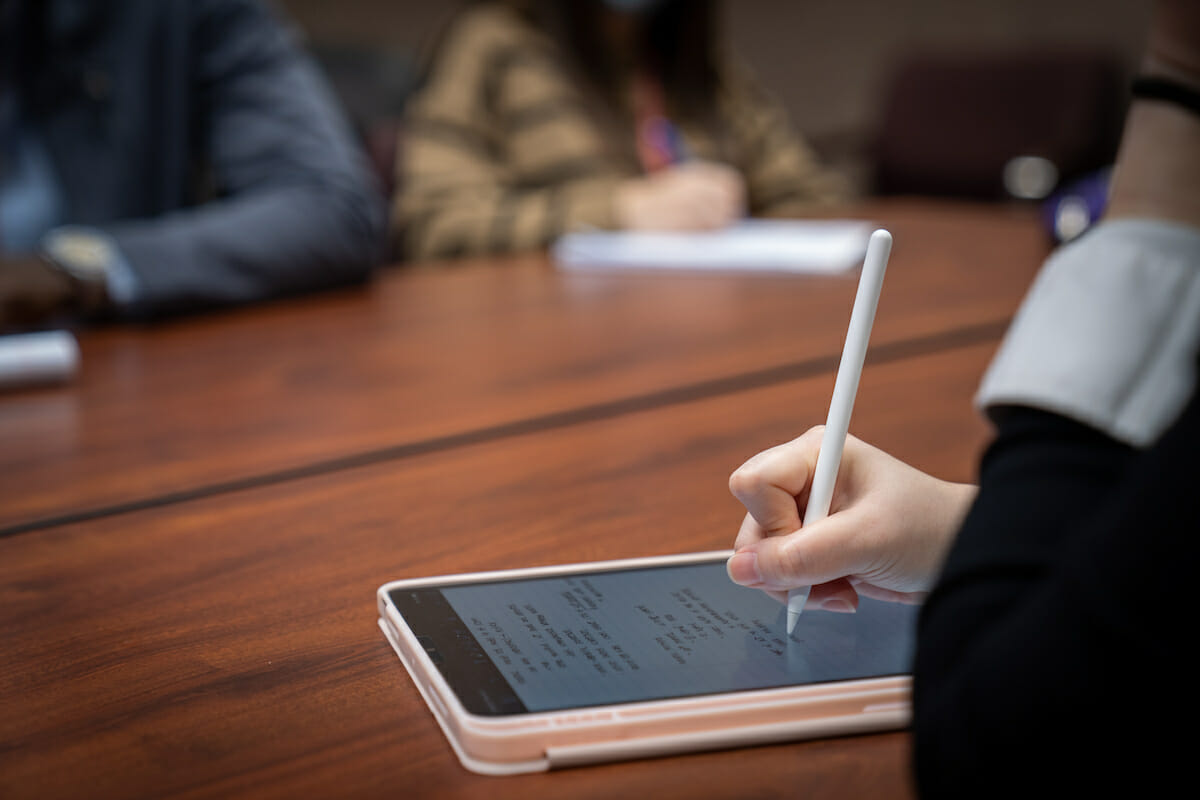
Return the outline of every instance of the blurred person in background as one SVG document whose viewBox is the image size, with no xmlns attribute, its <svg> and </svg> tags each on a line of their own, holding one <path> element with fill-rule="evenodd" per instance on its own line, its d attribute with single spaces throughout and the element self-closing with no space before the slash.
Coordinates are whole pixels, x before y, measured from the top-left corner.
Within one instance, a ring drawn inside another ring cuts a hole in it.
<svg viewBox="0 0 1200 800">
<path fill-rule="evenodd" d="M 0 327 L 35 325 L 64 316 L 143 316 L 222 303 L 245 302 L 362 279 L 384 251 L 386 214 L 369 170 L 321 77 L 276 15 L 255 0 L 0 0 Z"/>
<path fill-rule="evenodd" d="M 669 230 L 718 229 L 743 216 L 798 216 L 846 198 L 845 182 L 822 166 L 791 127 L 784 112 L 720 46 L 716 0 L 509 0 L 475 3 L 454 19 L 436 49 L 422 87 L 413 98 L 402 137 L 393 212 L 395 245 L 409 259 L 427 259 L 540 249 L 565 232 L 583 228 Z"/>
</svg>

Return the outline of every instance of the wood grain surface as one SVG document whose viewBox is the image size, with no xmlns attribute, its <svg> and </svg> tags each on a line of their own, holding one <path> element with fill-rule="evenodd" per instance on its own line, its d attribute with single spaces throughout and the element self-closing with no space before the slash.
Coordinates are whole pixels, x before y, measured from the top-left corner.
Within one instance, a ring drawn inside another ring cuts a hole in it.
<svg viewBox="0 0 1200 800">
<path fill-rule="evenodd" d="M 118 326 L 82 332 L 83 372 L 71 386 L 0 396 L 0 536 L 68 522 L 260 486 L 358 465 L 627 413 L 830 371 L 835 367 L 855 287 L 856 274 L 834 277 L 562 274 L 542 256 L 386 271 L 364 288 L 140 327 Z M 857 209 L 855 215 L 890 227 L 895 244 L 873 337 L 873 359 L 892 360 L 957 345 L 996 341 L 1048 248 L 1031 209 L 901 200 Z"/>
<path fill-rule="evenodd" d="M 479 778 L 460 767 L 425 705 L 375 625 L 374 590 L 385 581 L 403 577 L 725 548 L 731 544 L 742 513 L 725 488 L 728 474 L 746 457 L 823 420 L 833 375 L 824 373 L 551 428 L 398 456 L 388 460 L 0 538 L 0 798 L 239 798 L 308 797 L 503 798 L 512 797 L 629 798 L 909 797 L 908 736 L 901 732 L 633 762 L 511 778 Z M 953 479 L 969 479 L 988 430 L 970 407 L 971 395 L 995 345 L 991 341 L 867 365 L 851 431 L 926 469 Z M 181 390 L 173 402 L 196 404 L 195 459 L 218 459 L 229 451 L 204 443 L 206 426 L 238 415 L 221 413 L 248 397 L 217 399 Z M 479 425 L 531 411 L 510 397 L 499 410 L 426 415 L 426 426 Z M 547 366 L 541 409 L 595 399 Z M 366 446 L 354 424 L 367 431 L 378 412 L 366 398 L 365 419 L 315 433 L 327 448 Z M 275 433 L 246 431 L 256 450 L 308 434 L 301 421 L 284 413 Z M 205 329 L 253 327 L 249 316 L 161 330 L 135 350 Z M 562 293 L 569 285 L 535 267 L 516 265 L 511 279 Z M 617 370 L 620 394 L 640 386 L 631 375 Z M 119 489 L 96 475 L 103 489 L 77 496 L 94 499 Z M 324 456 L 298 445 L 284 460 Z M 419 277 L 383 286 L 385 293 L 421 283 Z M 235 463 L 248 470 L 271 466 L 259 457 Z M 203 469 L 174 475 L 174 482 L 204 477 Z M 402 440 L 408 429 L 401 422 L 385 434 Z M 921 268 L 897 254 L 897 271 Z M 895 315 L 883 330 L 909 331 Z M 92 365 L 80 389 L 101 380 Z M 129 391 L 136 408 L 141 402 L 136 379 Z M 372 386 L 340 386 L 348 396 Z M 399 391 L 404 379 L 379 378 Z M 134 479 L 133 494 L 153 488 Z M 276 322 L 299 312 L 280 309 Z M 162 442 L 165 457 L 178 445 Z"/>
</svg>

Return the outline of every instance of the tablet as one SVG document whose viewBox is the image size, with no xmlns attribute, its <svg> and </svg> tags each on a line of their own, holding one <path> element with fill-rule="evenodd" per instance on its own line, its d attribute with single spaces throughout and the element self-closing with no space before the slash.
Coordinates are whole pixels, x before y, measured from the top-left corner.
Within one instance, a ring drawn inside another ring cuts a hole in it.
<svg viewBox="0 0 1200 800">
<path fill-rule="evenodd" d="M 476 773 L 503 775 L 630 758 L 903 728 L 908 724 L 910 677 L 917 607 L 863 599 L 855 615 L 806 609 L 792 637 L 786 635 L 786 608 L 763 592 L 734 585 L 724 569 L 728 551 L 394 581 L 378 588 L 379 623 L 463 765 Z"/>
</svg>

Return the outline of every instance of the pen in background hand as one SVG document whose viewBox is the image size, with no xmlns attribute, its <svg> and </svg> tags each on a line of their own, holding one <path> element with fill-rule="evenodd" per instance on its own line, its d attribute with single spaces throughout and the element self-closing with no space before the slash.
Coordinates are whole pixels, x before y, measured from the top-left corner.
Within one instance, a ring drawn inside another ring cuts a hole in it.
<svg viewBox="0 0 1200 800">
<path fill-rule="evenodd" d="M 828 515 L 830 505 L 876 310 L 892 243 L 891 233 L 879 228 L 869 239 L 848 329 L 815 468 L 801 530 Z M 787 614 L 787 634 L 792 635 L 811 587 L 802 587 L 788 591 Z"/>
<path fill-rule="evenodd" d="M 639 157 L 647 174 L 681 164 L 690 159 L 680 131 L 670 120 L 663 116 L 657 115 L 648 118 L 639 125 L 638 145 Z"/>
</svg>

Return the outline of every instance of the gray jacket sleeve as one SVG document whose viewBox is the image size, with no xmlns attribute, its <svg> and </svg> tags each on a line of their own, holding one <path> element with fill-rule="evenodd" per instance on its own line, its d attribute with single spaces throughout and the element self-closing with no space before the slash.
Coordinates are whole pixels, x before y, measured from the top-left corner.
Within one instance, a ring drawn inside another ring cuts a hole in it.
<svg viewBox="0 0 1200 800">
<path fill-rule="evenodd" d="M 195 59 L 192 90 L 199 93 L 195 104 L 201 136 L 219 193 L 215 200 L 154 218 L 99 226 L 111 236 L 134 274 L 136 286 L 128 312 L 156 312 L 171 308 L 247 301 L 363 279 L 381 256 L 385 237 L 383 204 L 365 161 L 323 78 L 275 17 L 258 4 L 229 0 L 194 3 L 190 37 Z"/>
</svg>

